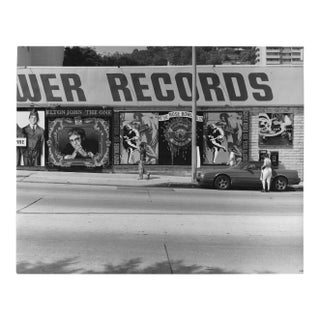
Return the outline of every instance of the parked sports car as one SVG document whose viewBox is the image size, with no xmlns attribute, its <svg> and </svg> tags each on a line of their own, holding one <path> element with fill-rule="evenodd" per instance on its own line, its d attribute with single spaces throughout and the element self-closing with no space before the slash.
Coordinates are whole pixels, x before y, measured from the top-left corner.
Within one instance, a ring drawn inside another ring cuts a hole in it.
<svg viewBox="0 0 320 320">
<path fill-rule="evenodd" d="M 261 170 L 261 163 L 257 161 L 242 163 L 235 167 L 230 167 L 226 166 L 205 168 L 201 169 L 197 176 L 198 183 L 202 186 L 211 187 L 224 190 L 234 187 L 244 187 L 261 189 L 262 185 L 260 180 Z M 279 167 L 272 170 L 273 172 L 271 184 L 271 189 L 278 191 L 285 191 L 288 185 L 300 184 L 300 179 L 296 170 L 286 170 L 283 165 L 279 165 Z"/>
</svg>

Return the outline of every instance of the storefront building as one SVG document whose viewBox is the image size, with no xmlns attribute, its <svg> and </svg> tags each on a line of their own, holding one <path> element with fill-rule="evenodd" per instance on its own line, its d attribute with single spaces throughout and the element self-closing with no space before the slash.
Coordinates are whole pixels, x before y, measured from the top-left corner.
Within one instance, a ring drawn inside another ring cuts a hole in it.
<svg viewBox="0 0 320 320">
<path fill-rule="evenodd" d="M 40 67 L 18 68 L 17 81 L 17 166 L 22 167 L 66 170 L 76 168 L 87 170 L 95 168 L 105 170 L 137 163 L 139 154 L 137 150 L 138 143 L 145 142 L 147 146 L 147 160 L 150 165 L 165 166 L 191 165 L 191 126 L 192 116 L 191 109 L 192 99 L 191 92 L 192 80 L 191 67 L 152 67 L 92 67 Z M 239 161 L 258 160 L 263 152 L 271 151 L 275 163 L 278 161 L 291 169 L 297 169 L 303 180 L 303 142 L 304 122 L 303 99 L 303 66 L 197 66 L 197 144 L 199 148 L 201 165 L 218 165 L 227 163 L 231 150 Z M 217 129 L 223 136 L 219 141 L 220 147 L 213 146 L 209 138 Z M 37 124 L 36 133 L 31 130 L 30 115 L 36 116 Z"/>
</svg>

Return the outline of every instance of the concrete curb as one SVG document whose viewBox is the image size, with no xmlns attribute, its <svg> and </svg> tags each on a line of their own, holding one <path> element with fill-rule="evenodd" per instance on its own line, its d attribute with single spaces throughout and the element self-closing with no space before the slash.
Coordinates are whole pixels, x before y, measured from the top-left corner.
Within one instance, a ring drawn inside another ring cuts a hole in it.
<svg viewBox="0 0 320 320">
<path fill-rule="evenodd" d="M 196 183 L 192 183 L 190 177 L 174 175 L 176 176 L 153 174 L 151 175 L 151 179 L 138 180 L 137 173 L 101 173 L 63 172 L 33 171 L 19 170 L 16 174 L 16 182 L 37 183 L 66 184 L 89 185 L 123 187 L 141 187 L 186 188 L 202 188 Z M 303 184 L 301 184 L 288 187 L 288 191 L 303 191 Z"/>
</svg>

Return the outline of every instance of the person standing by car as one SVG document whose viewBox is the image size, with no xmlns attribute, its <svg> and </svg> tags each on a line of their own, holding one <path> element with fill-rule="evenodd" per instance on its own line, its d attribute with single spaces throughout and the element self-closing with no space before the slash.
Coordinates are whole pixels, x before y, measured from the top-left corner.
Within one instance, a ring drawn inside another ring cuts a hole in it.
<svg viewBox="0 0 320 320">
<path fill-rule="evenodd" d="M 270 156 L 268 152 L 265 156 L 263 166 L 262 164 L 261 171 L 261 176 L 260 180 L 262 181 L 262 192 L 268 192 L 270 191 L 270 187 L 272 174 L 272 170 Z M 266 187 L 266 182 L 267 184 L 267 190 Z"/>
<path fill-rule="evenodd" d="M 145 164 L 147 155 L 146 146 L 147 145 L 146 142 L 141 142 L 139 150 L 140 155 L 140 159 L 138 169 L 139 175 L 138 179 L 141 180 L 143 179 L 143 175 L 146 174 L 148 180 L 150 177 L 150 173 L 147 172 L 145 168 Z"/>
</svg>

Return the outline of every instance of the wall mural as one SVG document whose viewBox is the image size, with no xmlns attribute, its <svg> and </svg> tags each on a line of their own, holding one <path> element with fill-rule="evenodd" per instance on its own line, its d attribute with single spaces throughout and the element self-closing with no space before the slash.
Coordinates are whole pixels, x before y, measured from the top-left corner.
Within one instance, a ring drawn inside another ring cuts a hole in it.
<svg viewBox="0 0 320 320">
<path fill-rule="evenodd" d="M 190 165 L 191 163 L 192 118 L 192 113 L 185 111 L 174 111 L 167 113 L 162 113 L 159 115 L 160 139 L 160 164 L 177 165 Z M 202 151 L 202 143 L 201 141 L 203 116 L 197 116 L 197 144 Z"/>
<path fill-rule="evenodd" d="M 248 121 L 249 117 L 248 112 L 210 112 L 208 113 L 204 113 L 204 125 L 203 146 L 204 144 L 203 161 L 204 164 L 230 164 L 231 160 L 233 166 L 243 161 L 248 161 L 248 129 L 249 131 Z"/>
<path fill-rule="evenodd" d="M 17 116 L 16 135 L 17 139 L 16 154 L 16 162 L 17 166 L 27 166 L 31 167 L 40 166 L 44 166 L 45 162 L 45 149 L 44 145 L 45 119 L 44 111 L 32 109 L 28 111 L 19 111 L 18 109 Z"/>
<path fill-rule="evenodd" d="M 259 113 L 259 146 L 275 145 L 280 146 L 293 146 L 293 114 L 287 113 Z"/>
<path fill-rule="evenodd" d="M 141 142 L 145 142 L 146 144 L 147 157 L 146 164 L 159 164 L 159 146 L 158 131 L 159 127 L 158 118 L 158 113 L 153 113 L 129 112 L 120 114 L 120 135 L 121 139 L 120 146 L 120 164 L 135 164 L 139 162 L 139 146 Z"/>
<path fill-rule="evenodd" d="M 106 109 L 70 108 L 66 109 L 60 108 L 56 110 L 47 110 L 46 114 L 48 123 L 48 161 L 49 165 L 61 167 L 76 167 L 81 166 L 90 168 L 97 167 L 107 167 L 110 163 L 110 147 L 111 143 L 110 138 L 111 111 Z"/>
</svg>

